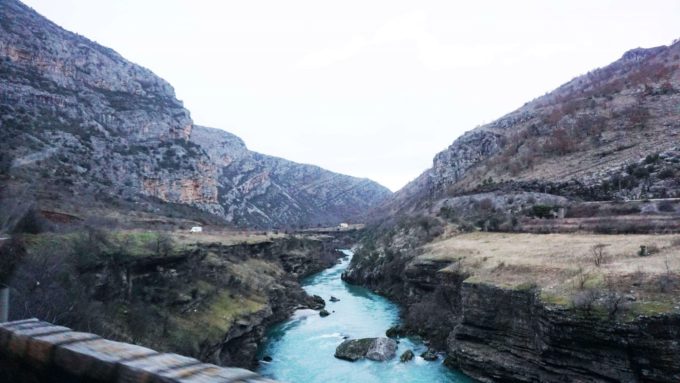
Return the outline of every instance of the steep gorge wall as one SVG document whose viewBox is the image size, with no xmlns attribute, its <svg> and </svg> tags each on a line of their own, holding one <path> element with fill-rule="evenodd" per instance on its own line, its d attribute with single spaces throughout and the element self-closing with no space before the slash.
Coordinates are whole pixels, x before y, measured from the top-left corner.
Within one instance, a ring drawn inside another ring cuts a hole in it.
<svg viewBox="0 0 680 383">
<path fill-rule="evenodd" d="M 472 281 L 464 271 L 442 271 L 451 264 L 407 258 L 400 260 L 398 255 L 376 257 L 363 254 L 359 251 L 343 278 L 347 281 L 367 286 L 401 303 L 404 308 L 404 328 L 399 330 L 404 333 L 418 333 L 429 338 L 434 346 L 446 351 L 448 355 L 445 363 L 485 382 L 677 382 L 680 378 L 680 313 L 640 317 L 624 322 L 584 314 L 575 310 L 546 304 L 540 300 L 538 291 L 531 288 L 508 289 Z"/>
</svg>

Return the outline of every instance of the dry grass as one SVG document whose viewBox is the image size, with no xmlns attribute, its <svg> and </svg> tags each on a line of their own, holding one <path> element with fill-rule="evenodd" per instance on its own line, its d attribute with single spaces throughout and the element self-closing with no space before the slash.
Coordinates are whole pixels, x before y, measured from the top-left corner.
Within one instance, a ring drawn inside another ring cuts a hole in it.
<svg viewBox="0 0 680 383">
<path fill-rule="evenodd" d="M 544 295 L 553 297 L 557 303 L 567 302 L 574 293 L 584 287 L 605 288 L 605 281 L 615 281 L 617 290 L 624 291 L 644 300 L 675 303 L 678 298 L 677 289 L 660 291 L 657 281 L 671 272 L 676 277 L 680 271 L 680 235 L 605 235 L 583 234 L 550 234 L 546 235 L 530 234 L 488 233 L 476 232 L 456 236 L 427 245 L 421 257 L 427 259 L 450 260 L 454 263 L 443 271 L 464 270 L 471 274 L 470 282 L 488 283 L 507 288 L 517 288 L 534 284 L 541 288 Z M 605 261 L 598 267 L 594 261 L 592 248 L 603 243 L 606 255 Z M 651 255 L 643 257 L 637 256 L 642 244 L 654 250 Z"/>
<path fill-rule="evenodd" d="M 250 244 L 263 242 L 278 238 L 283 238 L 289 235 L 282 232 L 248 231 L 231 231 L 227 230 L 213 231 L 205 231 L 201 233 L 191 233 L 186 230 L 181 231 L 175 231 L 170 234 L 178 245 L 187 245 L 199 243 L 221 243 L 225 245 L 229 245 L 246 243 Z"/>
</svg>

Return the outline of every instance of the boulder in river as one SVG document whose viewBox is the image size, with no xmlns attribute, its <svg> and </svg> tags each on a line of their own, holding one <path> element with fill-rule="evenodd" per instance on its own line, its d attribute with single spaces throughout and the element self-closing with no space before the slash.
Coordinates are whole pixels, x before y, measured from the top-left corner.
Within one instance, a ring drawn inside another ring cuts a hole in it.
<svg viewBox="0 0 680 383">
<path fill-rule="evenodd" d="M 317 310 L 322 309 L 325 307 L 325 302 L 323 298 L 317 295 L 314 295 L 308 299 L 308 303 L 306 304 L 310 307 L 309 308 Z"/>
<path fill-rule="evenodd" d="M 376 338 L 366 354 L 366 358 L 371 360 L 380 361 L 384 361 L 391 358 L 395 356 L 397 347 L 397 342 L 392 339 L 386 338 L 380 337 L 382 338 Z"/>
<path fill-rule="evenodd" d="M 391 327 L 386 331 L 386 336 L 390 338 L 394 338 L 404 336 L 405 332 L 404 328 L 400 325 L 395 325 Z"/>
<path fill-rule="evenodd" d="M 400 361 L 402 362 L 406 362 L 410 361 L 414 358 L 414 354 L 412 350 L 408 349 L 410 350 L 406 350 L 400 357 Z"/>
<path fill-rule="evenodd" d="M 434 361 L 438 359 L 438 357 L 436 353 L 431 349 L 428 349 L 427 351 L 421 354 L 421 357 L 427 361 Z"/>
<path fill-rule="evenodd" d="M 388 338 L 364 338 L 360 339 L 345 340 L 336 348 L 335 357 L 337 358 L 351 361 L 355 361 L 360 359 L 365 358 L 377 361 L 384 361 L 390 359 L 395 356 L 397 347 L 396 341 Z"/>
<path fill-rule="evenodd" d="M 340 299 L 333 296 L 331 296 L 329 300 L 332 302 L 336 302 L 340 301 Z"/>
<path fill-rule="evenodd" d="M 319 315 L 322 317 L 326 317 L 330 315 L 330 314 L 327 310 L 323 309 L 321 311 L 320 309 Z"/>
</svg>

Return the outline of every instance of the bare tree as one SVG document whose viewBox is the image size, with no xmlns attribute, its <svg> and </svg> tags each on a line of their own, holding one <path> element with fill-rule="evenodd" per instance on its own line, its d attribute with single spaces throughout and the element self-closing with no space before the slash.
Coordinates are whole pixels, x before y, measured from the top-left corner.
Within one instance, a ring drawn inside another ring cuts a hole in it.
<svg viewBox="0 0 680 383">
<path fill-rule="evenodd" d="M 608 244 L 600 244 L 602 243 L 594 245 L 591 249 L 591 254 L 592 260 L 595 266 L 599 267 L 605 263 L 609 258 L 605 248 Z"/>
</svg>

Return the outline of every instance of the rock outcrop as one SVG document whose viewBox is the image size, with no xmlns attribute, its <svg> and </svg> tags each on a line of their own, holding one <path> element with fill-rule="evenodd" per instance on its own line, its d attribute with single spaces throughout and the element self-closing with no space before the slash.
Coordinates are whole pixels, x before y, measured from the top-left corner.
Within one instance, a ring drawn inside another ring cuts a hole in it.
<svg viewBox="0 0 680 383">
<path fill-rule="evenodd" d="M 314 166 L 299 164 L 249 151 L 241 139 L 225 131 L 195 126 L 189 112 L 177 98 L 171 85 L 147 69 L 128 61 L 112 50 L 59 27 L 16 0 L 7 0 L 0 3 L 0 149 L 0 176 L 5 184 L 24 185 L 40 201 L 48 201 L 52 207 L 68 211 L 68 204 L 83 205 L 88 199 L 102 202 L 112 208 L 142 210 L 155 213 L 195 218 L 199 215 L 188 209 L 173 208 L 173 204 L 186 205 L 210 213 L 225 222 L 241 226 L 278 227 L 333 225 L 350 220 L 358 214 L 375 206 L 390 194 L 389 190 L 372 181 L 337 174 Z"/>
<path fill-rule="evenodd" d="M 395 340 L 387 338 L 364 338 L 360 339 L 352 339 L 343 341 L 336 349 L 335 356 L 337 358 L 351 361 L 355 361 L 364 358 L 376 361 L 384 361 L 392 358 L 396 355 L 397 344 Z"/>
<path fill-rule="evenodd" d="M 408 349 L 410 350 L 406 350 L 400 357 L 400 361 L 404 363 L 407 362 L 411 361 L 415 356 L 412 350 Z"/>
</svg>

